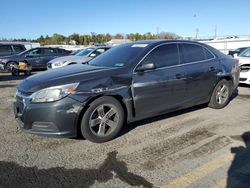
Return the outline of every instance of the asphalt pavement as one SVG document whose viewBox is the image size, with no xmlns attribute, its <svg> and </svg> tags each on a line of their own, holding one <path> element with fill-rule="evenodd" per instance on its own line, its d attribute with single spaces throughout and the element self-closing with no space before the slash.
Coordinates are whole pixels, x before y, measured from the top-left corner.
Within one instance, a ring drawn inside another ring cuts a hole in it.
<svg viewBox="0 0 250 188">
<path fill-rule="evenodd" d="M 83 139 L 59 139 L 37 136 L 21 132 L 14 118 L 12 104 L 17 84 L 26 77 L 13 77 L 6 73 L 0 73 L 0 187 L 110 187 L 179 187 L 250 187 L 250 90 L 250 86 L 239 86 L 239 96 L 235 96 L 226 108 L 219 110 L 211 109 L 203 105 L 133 123 L 126 126 L 119 137 L 109 142 L 100 144 L 93 143 Z"/>
</svg>

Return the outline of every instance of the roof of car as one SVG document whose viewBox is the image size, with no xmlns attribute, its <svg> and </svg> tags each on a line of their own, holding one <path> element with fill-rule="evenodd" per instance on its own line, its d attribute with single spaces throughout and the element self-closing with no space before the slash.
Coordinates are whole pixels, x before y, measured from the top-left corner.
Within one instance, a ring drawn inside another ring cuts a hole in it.
<svg viewBox="0 0 250 188">
<path fill-rule="evenodd" d="M 41 47 L 30 48 L 33 49 L 40 49 L 38 48 L 43 49 L 49 48 L 56 49 L 64 49 L 62 48 L 56 47 L 52 47 L 40 46 Z"/>
<path fill-rule="evenodd" d="M 7 42 L 0 42 L 0 45 L 15 45 L 24 46 L 24 44 L 17 43 Z"/>
<path fill-rule="evenodd" d="M 130 43 L 137 44 L 157 44 L 171 42 L 187 42 L 196 43 L 203 44 L 196 41 L 186 40 L 175 40 L 161 39 L 157 39 L 155 40 L 149 40 L 135 41 Z"/>
</svg>

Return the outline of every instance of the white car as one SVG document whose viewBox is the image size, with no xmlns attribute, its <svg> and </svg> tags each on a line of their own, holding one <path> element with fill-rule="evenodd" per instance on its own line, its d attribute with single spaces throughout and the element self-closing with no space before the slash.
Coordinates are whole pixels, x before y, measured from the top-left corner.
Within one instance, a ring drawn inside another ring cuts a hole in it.
<svg viewBox="0 0 250 188">
<path fill-rule="evenodd" d="M 47 63 L 47 69 L 52 69 L 61 67 L 74 64 L 83 63 L 87 63 L 92 59 L 96 57 L 111 48 L 109 47 L 90 47 L 83 50 L 82 50 L 76 54 L 75 55 L 71 55 L 57 58 L 52 60 Z"/>
<path fill-rule="evenodd" d="M 236 57 L 239 61 L 240 69 L 241 67 L 240 78 L 240 83 L 249 84 L 250 86 L 250 48 L 247 48 Z"/>
</svg>

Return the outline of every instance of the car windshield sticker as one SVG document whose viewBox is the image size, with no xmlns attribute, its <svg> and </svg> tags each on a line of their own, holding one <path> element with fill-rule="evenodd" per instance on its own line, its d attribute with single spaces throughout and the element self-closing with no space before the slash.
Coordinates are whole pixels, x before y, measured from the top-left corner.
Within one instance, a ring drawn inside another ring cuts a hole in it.
<svg viewBox="0 0 250 188">
<path fill-rule="evenodd" d="M 133 47 L 144 48 L 148 46 L 148 44 L 135 44 L 130 47 Z"/>
</svg>

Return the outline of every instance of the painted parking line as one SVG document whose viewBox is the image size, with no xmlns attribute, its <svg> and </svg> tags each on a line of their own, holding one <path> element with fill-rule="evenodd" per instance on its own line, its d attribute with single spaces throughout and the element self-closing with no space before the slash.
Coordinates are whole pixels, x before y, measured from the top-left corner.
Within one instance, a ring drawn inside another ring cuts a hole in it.
<svg viewBox="0 0 250 188">
<path fill-rule="evenodd" d="M 164 186 L 162 187 L 167 188 L 182 188 L 186 187 L 190 185 L 196 181 L 202 178 L 219 168 L 232 161 L 234 157 L 234 155 L 230 154 L 224 154 L 226 155 L 222 155 L 215 159 L 207 163 L 202 166 L 197 168 L 190 172 L 172 181 Z"/>
</svg>

